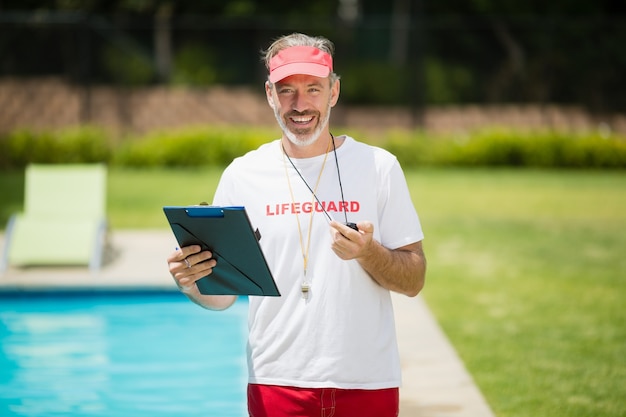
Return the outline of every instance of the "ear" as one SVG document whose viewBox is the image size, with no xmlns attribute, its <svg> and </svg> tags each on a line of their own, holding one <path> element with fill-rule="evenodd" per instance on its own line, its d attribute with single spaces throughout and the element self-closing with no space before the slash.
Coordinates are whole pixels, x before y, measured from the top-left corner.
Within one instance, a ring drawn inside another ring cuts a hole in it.
<svg viewBox="0 0 626 417">
<path fill-rule="evenodd" d="M 269 81 L 266 81 L 265 84 L 266 99 L 267 99 L 269 105 L 273 110 L 275 107 L 273 96 L 273 88 Z"/>
<path fill-rule="evenodd" d="M 339 79 L 335 81 L 335 82 L 331 87 L 331 98 L 330 102 L 332 108 L 333 107 L 337 104 L 339 98 L 340 90 L 340 83 Z"/>
</svg>

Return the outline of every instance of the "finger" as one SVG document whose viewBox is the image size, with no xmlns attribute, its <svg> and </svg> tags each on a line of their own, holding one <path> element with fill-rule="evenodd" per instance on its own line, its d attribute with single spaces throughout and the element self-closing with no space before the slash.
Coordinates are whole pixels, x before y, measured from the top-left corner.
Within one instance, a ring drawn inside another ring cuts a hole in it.
<svg viewBox="0 0 626 417">
<path fill-rule="evenodd" d="M 341 259 L 346 260 L 350 259 L 348 255 L 346 254 L 345 250 L 341 248 L 336 245 L 333 245 L 332 248 L 333 252 Z"/>
<path fill-rule="evenodd" d="M 330 223 L 331 228 L 335 230 L 336 232 L 345 237 L 347 237 L 350 233 L 355 232 L 357 232 L 355 230 L 339 222 L 333 220 Z"/>
<path fill-rule="evenodd" d="M 373 233 L 374 229 L 374 224 L 368 221 L 361 221 L 363 222 L 359 222 L 358 225 L 359 231 L 363 232 L 364 233 Z"/>
<path fill-rule="evenodd" d="M 203 251 L 197 254 L 191 255 L 190 255 L 183 259 L 183 262 L 188 269 L 193 267 L 193 266 L 197 264 L 202 263 L 212 258 L 212 253 L 209 251 Z"/>
<path fill-rule="evenodd" d="M 202 251 L 202 249 L 200 245 L 189 245 L 191 246 L 181 247 L 183 248 L 179 249 L 180 255 L 180 259 L 186 258 L 190 256 L 198 253 Z"/>
<path fill-rule="evenodd" d="M 197 249 L 192 247 L 187 247 L 181 249 L 177 248 L 167 259 L 168 267 L 171 275 L 178 279 L 176 276 L 179 272 L 186 269 L 190 269 L 192 265 L 185 255 L 185 252 L 192 253 Z M 199 246 L 195 245 L 197 248 L 201 248 Z"/>
<path fill-rule="evenodd" d="M 210 252 L 203 252 L 201 255 L 208 258 L 199 263 L 192 264 L 191 262 L 187 263 L 189 258 L 187 258 L 182 262 L 173 262 L 169 263 L 170 274 L 174 277 L 176 281 L 183 284 L 188 283 L 192 283 L 204 276 L 211 274 L 213 269 L 217 263 L 216 259 L 210 259 Z"/>
<path fill-rule="evenodd" d="M 192 268 L 186 268 L 177 272 L 173 274 L 175 279 L 179 284 L 179 286 L 187 286 L 193 284 L 200 279 L 211 274 L 216 263 L 214 259 L 194 265 Z"/>
<path fill-rule="evenodd" d="M 198 245 L 193 245 L 181 248 L 176 248 L 176 250 L 169 255 L 168 260 L 167 258 L 168 263 L 175 262 L 179 262 L 191 254 L 199 252 L 202 248 Z"/>
</svg>

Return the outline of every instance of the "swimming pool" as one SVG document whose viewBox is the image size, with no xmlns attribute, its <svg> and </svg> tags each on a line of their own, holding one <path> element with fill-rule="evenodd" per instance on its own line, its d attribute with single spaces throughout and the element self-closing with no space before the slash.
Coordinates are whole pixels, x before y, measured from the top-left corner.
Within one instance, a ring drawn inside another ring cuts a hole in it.
<svg viewBox="0 0 626 417">
<path fill-rule="evenodd" d="M 201 416 L 240 417 L 247 416 L 246 401 L 247 370 L 245 365 L 247 300 L 241 297 L 230 309 L 222 312 L 207 311 L 191 303 L 182 294 L 167 292 L 114 292 L 85 291 L 54 293 L 0 293 L 0 416 L 125 416 L 142 417 Z"/>
</svg>

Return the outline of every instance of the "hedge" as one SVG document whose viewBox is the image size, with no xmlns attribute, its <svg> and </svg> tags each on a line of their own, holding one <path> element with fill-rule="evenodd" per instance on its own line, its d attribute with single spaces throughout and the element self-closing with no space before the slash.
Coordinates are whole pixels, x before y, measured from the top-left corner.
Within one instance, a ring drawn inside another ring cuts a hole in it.
<svg viewBox="0 0 626 417">
<path fill-rule="evenodd" d="M 30 163 L 84 163 L 109 161 L 113 151 L 110 139 L 103 130 L 92 127 L 80 127 L 53 131 L 36 132 L 25 129 L 20 129 L 0 137 L 0 169 L 4 170 L 22 168 Z"/>
<path fill-rule="evenodd" d="M 202 126 L 151 132 L 145 135 L 120 139 L 97 127 L 86 126 L 70 129 L 38 132 L 22 129 L 0 136 L 0 170 L 20 169 L 31 163 L 77 163 L 104 162 L 114 166 L 139 167 L 170 167 L 225 166 L 234 158 L 280 136 L 277 129 Z M 424 166 L 503 166 L 524 167 L 626 169 L 626 137 L 600 132 L 518 131 L 507 129 L 489 129 L 463 134 L 431 134 L 421 131 L 390 130 L 377 136 L 375 144 L 395 153 L 404 168 Z M 358 135 L 358 139 L 368 142 L 367 133 Z"/>
<path fill-rule="evenodd" d="M 184 129 L 150 133 L 142 137 L 128 140 L 112 152 L 113 157 L 110 162 L 115 165 L 138 167 L 185 167 L 219 165 L 227 165 L 232 159 L 260 146 L 271 138 L 279 137 L 277 132 L 263 131 L 259 129 L 192 127 Z"/>
</svg>

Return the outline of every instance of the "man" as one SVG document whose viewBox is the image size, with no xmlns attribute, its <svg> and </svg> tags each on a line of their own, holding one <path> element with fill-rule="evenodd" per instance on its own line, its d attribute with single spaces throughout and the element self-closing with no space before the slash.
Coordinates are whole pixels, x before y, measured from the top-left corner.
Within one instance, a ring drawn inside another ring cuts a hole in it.
<svg viewBox="0 0 626 417">
<path fill-rule="evenodd" d="M 269 73 L 265 88 L 267 100 L 283 132 L 282 137 L 234 160 L 223 173 L 213 201 L 214 205 L 245 206 L 252 224 L 262 232 L 261 245 L 282 297 L 249 297 L 248 408 L 251 417 L 335 416 L 383 417 L 397 416 L 401 378 L 390 290 L 415 297 L 424 285 L 426 263 L 422 248 L 423 233 L 401 169 L 395 157 L 384 150 L 360 143 L 347 136 L 332 136 L 328 123 L 332 107 L 337 103 L 340 89 L 339 77 L 333 72 L 333 45 L 328 39 L 295 33 L 278 39 L 265 52 L 264 60 Z M 210 252 L 191 245 L 172 253 L 168 259 L 169 269 L 179 287 L 191 300 L 205 308 L 219 310 L 230 306 L 237 297 L 201 295 L 193 283 L 211 272 L 216 263 Z"/>
</svg>

